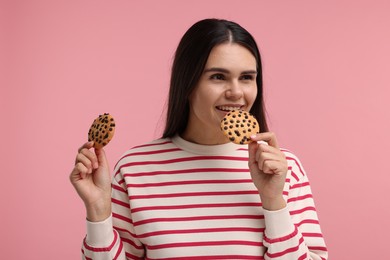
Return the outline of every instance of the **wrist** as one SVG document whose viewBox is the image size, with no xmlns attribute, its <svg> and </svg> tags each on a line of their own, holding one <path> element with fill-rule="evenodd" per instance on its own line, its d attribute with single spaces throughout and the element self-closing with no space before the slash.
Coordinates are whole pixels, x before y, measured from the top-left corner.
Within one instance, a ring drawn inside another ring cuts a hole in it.
<svg viewBox="0 0 390 260">
<path fill-rule="evenodd" d="M 111 202 L 109 203 L 105 203 L 98 206 L 96 205 L 89 205 L 91 206 L 86 205 L 86 217 L 88 221 L 93 222 L 99 222 L 104 220 L 111 216 L 112 211 L 111 208 Z"/>
<path fill-rule="evenodd" d="M 265 210 L 272 211 L 276 211 L 285 208 L 287 205 L 286 201 L 284 200 L 283 196 L 277 196 L 279 197 L 271 198 L 267 198 L 261 197 L 262 206 Z"/>
</svg>

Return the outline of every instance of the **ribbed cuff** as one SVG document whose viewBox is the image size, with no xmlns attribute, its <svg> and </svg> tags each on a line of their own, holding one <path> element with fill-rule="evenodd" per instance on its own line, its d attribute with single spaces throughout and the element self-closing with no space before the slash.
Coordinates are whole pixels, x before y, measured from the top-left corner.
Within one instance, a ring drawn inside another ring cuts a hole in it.
<svg viewBox="0 0 390 260">
<path fill-rule="evenodd" d="M 267 237 L 271 239 L 274 238 L 279 238 L 290 234 L 295 231 L 295 227 L 291 219 L 291 217 L 289 211 L 287 207 L 284 208 L 276 211 L 269 211 L 264 209 L 265 225 L 265 233 Z"/>
<path fill-rule="evenodd" d="M 86 243 L 91 246 L 94 247 L 106 247 L 110 245 L 114 239 L 114 234 L 112 222 L 112 216 L 109 216 L 108 218 L 102 221 L 98 222 L 91 222 L 87 220 L 86 223 L 87 234 L 86 239 Z"/>
</svg>

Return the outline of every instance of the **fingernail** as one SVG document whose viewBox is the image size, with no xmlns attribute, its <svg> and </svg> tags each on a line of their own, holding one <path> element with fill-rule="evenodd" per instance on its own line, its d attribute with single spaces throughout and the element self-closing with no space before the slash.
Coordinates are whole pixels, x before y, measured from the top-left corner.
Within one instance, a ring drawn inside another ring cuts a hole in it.
<svg viewBox="0 0 390 260">
<path fill-rule="evenodd" d="M 252 139 L 256 138 L 256 135 L 251 135 L 250 138 Z"/>
</svg>

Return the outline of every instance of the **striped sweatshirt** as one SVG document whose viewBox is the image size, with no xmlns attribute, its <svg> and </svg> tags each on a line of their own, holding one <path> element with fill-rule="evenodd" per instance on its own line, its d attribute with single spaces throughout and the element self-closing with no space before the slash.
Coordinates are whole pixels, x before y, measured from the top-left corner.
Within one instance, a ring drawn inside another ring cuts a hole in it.
<svg viewBox="0 0 390 260">
<path fill-rule="evenodd" d="M 263 209 L 259 194 L 251 179 L 248 167 L 248 147 L 231 143 L 209 146 L 193 144 L 177 136 L 173 138 L 160 139 L 133 148 L 126 152 L 114 168 L 112 187 L 112 216 L 101 222 L 87 222 L 87 233 L 82 246 L 82 259 L 104 260 L 108 259 L 243 259 L 327 259 L 327 251 L 320 227 L 308 178 L 298 158 L 290 152 L 282 149 L 288 160 L 288 171 L 283 194 L 288 206 L 278 211 L 268 211 Z"/>
</svg>

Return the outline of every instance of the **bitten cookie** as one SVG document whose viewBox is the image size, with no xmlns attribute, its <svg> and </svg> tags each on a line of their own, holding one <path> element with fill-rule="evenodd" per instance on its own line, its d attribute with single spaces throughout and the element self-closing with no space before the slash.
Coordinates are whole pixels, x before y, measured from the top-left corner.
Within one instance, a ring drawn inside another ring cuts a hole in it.
<svg viewBox="0 0 390 260">
<path fill-rule="evenodd" d="M 88 141 L 94 141 L 94 148 L 101 148 L 108 144 L 111 140 L 113 138 L 115 130 L 115 123 L 114 118 L 108 113 L 104 113 L 106 114 L 101 115 L 93 121 L 88 133 Z"/>
<path fill-rule="evenodd" d="M 259 133 L 260 130 L 259 125 L 255 117 L 246 111 L 238 110 L 233 110 L 228 113 L 221 121 L 221 129 L 231 142 L 238 144 L 247 144 L 251 142 L 250 136 L 254 134 Z"/>
</svg>

